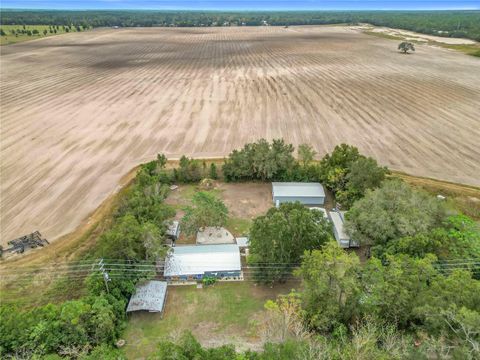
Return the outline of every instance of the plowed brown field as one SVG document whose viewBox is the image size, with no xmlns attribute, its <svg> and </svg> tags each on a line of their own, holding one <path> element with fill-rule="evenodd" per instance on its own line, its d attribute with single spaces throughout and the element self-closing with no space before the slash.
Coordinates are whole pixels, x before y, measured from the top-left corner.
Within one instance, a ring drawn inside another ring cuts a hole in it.
<svg viewBox="0 0 480 360">
<path fill-rule="evenodd" d="M 321 156 L 343 141 L 355 145 L 384 164 L 407 173 L 480 186 L 480 59 L 439 48 L 419 45 L 414 55 L 401 55 L 396 50 L 397 42 L 367 35 L 346 27 L 250 28 L 167 29 L 163 28 L 104 30 L 58 36 L 1 48 L 1 242 L 37 229 L 51 240 L 71 231 L 115 189 L 120 178 L 138 163 L 152 158 L 160 151 L 173 158 L 184 154 L 201 157 L 222 156 L 254 139 L 283 137 L 294 144 L 311 143 Z"/>
</svg>

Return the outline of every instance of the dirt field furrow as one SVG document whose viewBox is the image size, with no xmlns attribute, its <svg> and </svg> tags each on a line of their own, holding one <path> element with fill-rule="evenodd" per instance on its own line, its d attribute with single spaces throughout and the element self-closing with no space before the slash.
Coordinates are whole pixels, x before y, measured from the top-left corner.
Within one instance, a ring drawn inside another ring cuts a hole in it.
<svg viewBox="0 0 480 360">
<path fill-rule="evenodd" d="M 175 159 L 183 154 L 200 157 L 221 157 L 250 141 L 283 137 L 294 144 L 311 143 L 321 157 L 342 141 L 354 145 L 383 164 L 411 174 L 480 186 L 480 60 L 453 51 L 419 44 L 414 55 L 403 55 L 397 52 L 397 42 L 363 34 L 357 27 L 323 27 L 199 28 L 160 28 L 104 29 L 54 37 L 3 47 L 0 58 L 1 192 L 1 243 L 37 229 L 52 240 L 71 231 L 116 188 L 121 177 L 137 164 L 152 159 L 159 151 Z"/>
</svg>

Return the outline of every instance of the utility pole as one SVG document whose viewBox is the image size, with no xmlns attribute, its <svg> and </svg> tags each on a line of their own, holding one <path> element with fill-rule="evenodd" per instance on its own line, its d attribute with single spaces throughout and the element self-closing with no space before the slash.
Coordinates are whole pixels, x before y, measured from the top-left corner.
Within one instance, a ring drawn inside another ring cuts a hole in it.
<svg viewBox="0 0 480 360">
<path fill-rule="evenodd" d="M 102 258 L 99 263 L 99 269 L 103 276 L 107 292 L 108 294 L 109 292 L 108 282 L 112 280 L 110 278 L 107 271 L 105 270 L 104 265 L 103 258 Z"/>
</svg>

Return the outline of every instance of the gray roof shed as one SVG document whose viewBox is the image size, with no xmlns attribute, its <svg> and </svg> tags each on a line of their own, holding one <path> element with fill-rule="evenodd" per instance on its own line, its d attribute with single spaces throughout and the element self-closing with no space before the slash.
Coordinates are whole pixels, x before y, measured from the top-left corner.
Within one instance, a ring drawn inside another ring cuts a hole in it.
<svg viewBox="0 0 480 360">
<path fill-rule="evenodd" d="M 236 240 L 237 245 L 240 247 L 249 247 L 249 238 L 247 237 L 237 237 Z"/>
<path fill-rule="evenodd" d="M 299 202 L 305 205 L 323 205 L 325 200 L 325 191 L 321 183 L 294 182 L 272 182 L 272 190 L 273 200 L 276 205 L 287 202 Z"/>
<path fill-rule="evenodd" d="M 155 281 L 151 280 L 144 284 L 137 286 L 136 291 L 131 297 L 126 311 L 128 312 L 139 311 L 162 312 L 165 304 L 167 291 L 167 282 L 161 281 Z"/>
<path fill-rule="evenodd" d="M 334 235 L 340 247 L 345 248 L 354 247 L 358 247 L 358 243 L 350 238 L 350 237 L 345 231 L 344 223 L 346 218 L 344 218 L 345 212 L 343 211 L 332 211 L 328 214 L 333 225 L 333 229 Z"/>
</svg>

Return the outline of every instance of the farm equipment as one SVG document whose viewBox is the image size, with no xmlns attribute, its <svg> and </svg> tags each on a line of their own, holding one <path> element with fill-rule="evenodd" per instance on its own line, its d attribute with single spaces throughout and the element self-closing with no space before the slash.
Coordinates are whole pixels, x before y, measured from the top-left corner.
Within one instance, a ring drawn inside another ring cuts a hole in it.
<svg viewBox="0 0 480 360">
<path fill-rule="evenodd" d="M 0 246 L 0 257 L 5 253 L 16 253 L 18 254 L 23 253 L 27 250 L 39 247 L 43 247 L 49 244 L 48 240 L 42 237 L 41 233 L 38 230 L 32 233 L 15 239 L 8 242 L 9 248 L 4 249 Z"/>
</svg>

